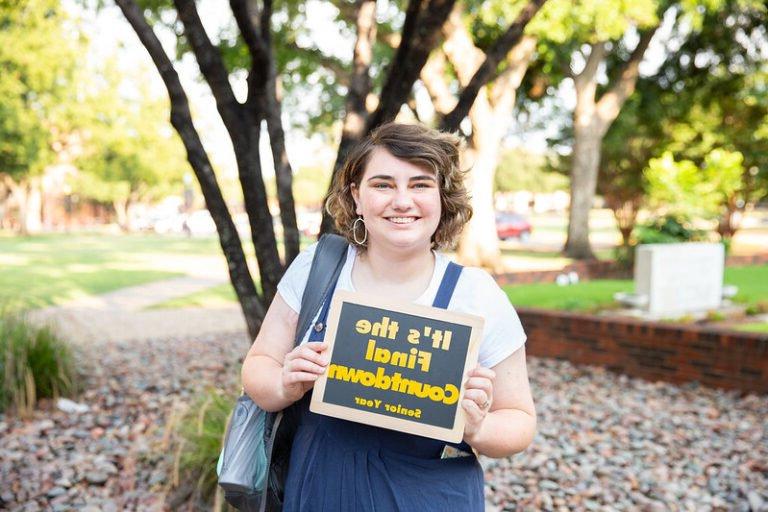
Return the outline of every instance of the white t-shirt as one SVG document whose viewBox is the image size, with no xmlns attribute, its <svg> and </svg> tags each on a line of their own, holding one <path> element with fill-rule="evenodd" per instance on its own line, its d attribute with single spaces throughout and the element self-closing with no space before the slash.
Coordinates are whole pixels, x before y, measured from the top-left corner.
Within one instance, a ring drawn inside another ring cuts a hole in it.
<svg viewBox="0 0 768 512">
<path fill-rule="evenodd" d="M 474 267 L 465 267 L 462 271 L 447 310 L 477 315 L 484 318 L 483 337 L 479 352 L 479 364 L 485 367 L 492 368 L 525 344 L 526 337 L 517 314 L 507 297 L 488 272 L 482 269 Z M 286 303 L 298 314 L 317 243 L 315 243 L 299 254 L 288 268 L 278 285 L 278 292 Z M 417 304 L 431 306 L 435 297 L 449 260 L 443 253 L 435 252 L 435 266 L 433 275 L 428 286 L 421 296 L 413 302 Z M 357 252 L 353 246 L 349 246 L 345 263 L 341 271 L 336 288 L 354 292 L 351 274 Z M 302 342 L 307 342 L 309 333 L 307 333 Z"/>
</svg>

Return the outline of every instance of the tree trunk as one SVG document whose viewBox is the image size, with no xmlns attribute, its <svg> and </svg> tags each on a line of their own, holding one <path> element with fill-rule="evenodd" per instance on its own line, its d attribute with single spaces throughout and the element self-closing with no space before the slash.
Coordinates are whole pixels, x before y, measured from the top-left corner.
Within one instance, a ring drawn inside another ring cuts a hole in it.
<svg viewBox="0 0 768 512">
<path fill-rule="evenodd" d="M 609 206 L 612 211 L 619 230 L 622 237 L 622 245 L 626 247 L 629 246 L 632 232 L 635 226 L 640 204 L 639 200 L 625 200 L 609 202 Z"/>
<path fill-rule="evenodd" d="M 116 199 L 112 202 L 116 217 L 117 223 L 120 228 L 123 232 L 129 232 L 128 223 L 128 199 Z"/>
<path fill-rule="evenodd" d="M 252 32 L 243 31 L 243 37 L 250 37 L 247 41 L 252 65 L 248 78 L 248 96 L 245 106 L 238 102 L 229 81 L 229 74 L 220 51 L 209 39 L 199 15 L 194 0 L 173 0 L 182 24 L 185 37 L 197 61 L 201 73 L 210 87 L 216 102 L 217 109 L 232 142 L 246 211 L 248 215 L 261 283 L 264 305 L 269 304 L 276 291 L 276 287 L 283 271 L 278 252 L 271 212 L 268 207 L 267 196 L 262 174 L 259 145 L 261 122 L 265 117 L 269 102 L 269 83 L 271 54 L 265 46 L 262 37 L 258 36 L 258 47 L 253 47 Z M 257 13 L 252 1 L 245 6 L 248 28 L 255 30 Z"/>
<path fill-rule="evenodd" d="M 502 140 L 510 126 L 517 91 L 535 51 L 535 38 L 517 36 L 515 46 L 504 56 L 508 62 L 507 68 L 492 85 L 484 86 L 477 91 L 474 103 L 469 111 L 472 131 L 466 156 L 473 161 L 469 173 L 469 189 L 472 199 L 473 216 L 463 231 L 458 246 L 457 257 L 465 265 L 486 267 L 496 271 L 503 271 L 503 265 L 496 227 L 494 201 L 494 180 Z M 474 45 L 471 35 L 464 23 L 460 8 L 455 8 L 444 28 L 446 39 L 443 48 L 448 59 L 456 71 L 460 83 L 464 87 L 477 76 L 478 68 L 488 61 L 481 50 Z M 430 74 L 422 72 L 434 99 L 446 95 L 434 86 L 439 85 L 438 68 Z M 449 102 L 439 101 L 443 108 Z"/>
<path fill-rule="evenodd" d="M 744 210 L 736 205 L 735 198 L 730 198 L 725 205 L 726 209 L 718 220 L 717 231 L 723 241 L 732 239 L 733 237 L 740 227 L 740 223 L 737 219 L 738 214 Z"/>
<path fill-rule="evenodd" d="M 503 267 L 501 260 L 498 236 L 495 227 L 495 215 L 493 193 L 493 183 L 498 156 L 497 151 L 487 146 L 478 148 L 467 149 L 466 156 L 474 159 L 468 180 L 473 216 L 462 232 L 457 251 L 457 258 L 463 265 L 484 267 L 499 272 Z"/>
<path fill-rule="evenodd" d="M 285 269 L 298 254 L 300 249 L 300 236 L 297 223 L 294 200 L 292 190 L 292 168 L 289 161 L 285 144 L 285 136 L 281 116 L 281 99 L 279 91 L 279 84 L 272 45 L 271 30 L 272 0 L 264 0 L 260 21 L 260 33 L 262 44 L 262 53 L 267 62 L 261 66 L 268 70 L 264 94 L 266 101 L 264 112 L 275 169 L 276 184 L 281 223 L 283 228 L 283 240 Z M 264 299 L 271 302 L 272 294 Z M 278 278 L 282 276 L 282 270 Z"/>
<path fill-rule="evenodd" d="M 18 208 L 18 234 L 25 236 L 41 232 L 42 226 L 42 195 L 39 180 L 35 178 L 30 178 L 18 184 L 9 179 L 7 182 L 13 199 L 16 203 Z"/>
<path fill-rule="evenodd" d="M 190 164 L 200 184 L 205 203 L 216 225 L 222 250 L 226 259 L 231 281 L 240 303 L 251 339 L 256 337 L 266 310 L 256 289 L 246 261 L 241 241 L 215 176 L 212 166 L 193 123 L 187 97 L 172 63 L 163 49 L 157 37 L 143 15 L 141 10 L 133 0 L 115 0 L 152 59 L 162 78 L 169 95 L 171 106 L 171 124 L 179 135 L 185 147 Z M 258 228 L 271 227 L 271 218 L 268 226 L 257 226 Z"/>
<path fill-rule="evenodd" d="M 595 195 L 600 158 L 600 149 L 602 137 L 594 123 L 576 117 L 575 138 L 573 150 L 570 186 L 571 195 L 569 213 L 568 235 L 564 251 L 566 256 L 577 259 L 595 259 L 589 240 L 589 216 Z M 587 123 L 585 126 L 579 123 Z"/>
<path fill-rule="evenodd" d="M 596 190 L 597 178 L 600 161 L 602 140 L 611 123 L 615 120 L 627 98 L 633 93 L 639 73 L 639 65 L 658 26 L 641 33 L 640 40 L 627 61 L 621 67 L 618 76 L 608 90 L 596 102 L 597 82 L 597 74 L 600 64 L 604 61 L 607 50 L 605 41 L 592 44 L 590 54 L 581 73 L 573 77 L 577 100 L 577 104 L 574 113 L 574 141 L 571 174 L 571 202 L 569 212 L 568 236 L 563 251 L 566 256 L 577 259 L 595 259 L 589 240 L 589 217 Z"/>
<path fill-rule="evenodd" d="M 370 91 L 370 80 L 369 71 L 372 60 L 373 51 L 376 35 L 376 20 L 375 16 L 376 0 L 358 0 L 355 5 L 355 15 L 357 31 L 357 36 L 353 56 L 353 71 L 349 81 L 349 89 L 345 103 L 345 116 L 342 128 L 342 134 L 333 169 L 332 176 L 336 175 L 344 163 L 351 148 L 364 137 L 368 116 L 366 105 L 366 99 Z M 320 233 L 327 233 L 335 231 L 334 219 L 323 209 Z"/>
</svg>

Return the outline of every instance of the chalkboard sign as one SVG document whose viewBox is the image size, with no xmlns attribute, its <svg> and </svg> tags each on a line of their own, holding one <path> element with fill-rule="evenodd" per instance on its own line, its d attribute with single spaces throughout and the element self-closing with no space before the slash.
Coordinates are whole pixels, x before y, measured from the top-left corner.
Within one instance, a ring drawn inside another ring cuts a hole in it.
<svg viewBox="0 0 768 512">
<path fill-rule="evenodd" d="M 431 307 L 382 301 L 366 295 L 338 290 L 335 294 L 328 316 L 326 338 L 329 342 L 330 361 L 326 371 L 314 384 L 310 411 L 348 420 L 452 442 L 461 442 L 464 426 L 464 413 L 460 405 L 464 390 L 462 386 L 465 374 L 476 365 L 483 323 L 480 317 Z"/>
</svg>

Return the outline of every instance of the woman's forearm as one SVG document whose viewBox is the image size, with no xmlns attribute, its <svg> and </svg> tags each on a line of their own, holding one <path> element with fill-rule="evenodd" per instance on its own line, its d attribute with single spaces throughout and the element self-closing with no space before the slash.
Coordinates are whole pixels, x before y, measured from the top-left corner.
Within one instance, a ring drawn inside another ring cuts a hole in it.
<svg viewBox="0 0 768 512">
<path fill-rule="evenodd" d="M 489 413 L 483 421 L 478 432 L 464 440 L 481 454 L 495 458 L 507 457 L 524 450 L 531 444 L 536 431 L 536 420 L 535 416 L 519 409 L 499 409 Z"/>
<path fill-rule="evenodd" d="M 285 396 L 282 381 L 282 366 L 269 356 L 261 355 L 249 355 L 244 361 L 242 369 L 242 382 L 244 390 L 258 406 L 267 411 L 274 412 L 279 411 L 291 405 L 293 401 Z"/>
</svg>

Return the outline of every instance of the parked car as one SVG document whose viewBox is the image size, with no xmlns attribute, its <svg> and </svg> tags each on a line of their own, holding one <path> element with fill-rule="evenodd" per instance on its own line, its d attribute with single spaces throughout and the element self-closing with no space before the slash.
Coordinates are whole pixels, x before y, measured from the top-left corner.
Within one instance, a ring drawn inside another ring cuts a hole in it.
<svg viewBox="0 0 768 512">
<path fill-rule="evenodd" d="M 523 242 L 527 241 L 530 237 L 532 227 L 529 221 L 523 215 L 511 212 L 498 212 L 496 215 L 496 228 L 499 239 L 503 240 L 507 240 L 512 238 L 516 238 Z"/>
</svg>

